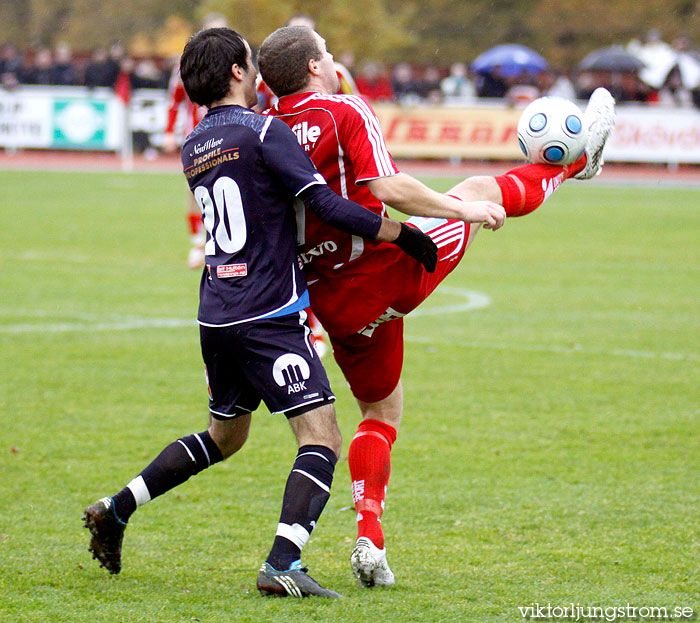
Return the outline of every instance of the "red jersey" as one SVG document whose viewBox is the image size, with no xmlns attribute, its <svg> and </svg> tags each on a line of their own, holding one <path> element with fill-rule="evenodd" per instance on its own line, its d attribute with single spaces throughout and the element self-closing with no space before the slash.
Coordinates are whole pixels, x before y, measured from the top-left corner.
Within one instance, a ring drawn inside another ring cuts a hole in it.
<svg viewBox="0 0 700 623">
<path fill-rule="evenodd" d="M 341 336 L 355 333 L 382 315 L 402 291 L 401 278 L 392 278 L 392 268 L 405 270 L 403 254 L 395 245 L 362 239 L 342 232 L 323 223 L 309 210 L 305 210 L 304 239 L 299 250 L 309 284 L 312 307 L 326 329 L 332 335 Z M 370 180 L 394 175 L 399 172 L 386 147 L 378 120 L 371 108 L 363 98 L 356 96 L 303 93 L 284 97 L 267 112 L 283 120 L 291 129 L 331 188 L 337 193 L 360 204 L 378 214 L 385 215 L 385 206 L 373 196 L 366 184 Z"/>
<path fill-rule="evenodd" d="M 186 105 L 186 117 L 184 131 L 184 137 L 188 136 L 205 115 L 207 111 L 205 107 L 199 106 L 191 102 L 187 95 L 179 73 L 179 67 L 173 71 L 169 84 L 168 95 L 168 112 L 165 132 L 170 133 L 174 132 L 177 119 L 182 106 Z"/>
</svg>

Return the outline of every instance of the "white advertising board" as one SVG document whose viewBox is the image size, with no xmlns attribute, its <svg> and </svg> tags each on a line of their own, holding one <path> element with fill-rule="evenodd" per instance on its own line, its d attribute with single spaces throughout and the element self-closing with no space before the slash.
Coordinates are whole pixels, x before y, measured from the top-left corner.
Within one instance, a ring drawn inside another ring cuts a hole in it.
<svg viewBox="0 0 700 623">
<path fill-rule="evenodd" d="M 167 94 L 160 90 L 137 90 L 132 93 L 127 119 L 122 101 L 109 89 L 89 89 L 78 87 L 23 87 L 13 91 L 0 90 L 0 148 L 38 148 L 51 149 L 122 150 L 127 136 L 124 127 L 128 121 L 131 133 L 143 133 L 151 147 L 160 147 L 167 116 Z M 385 104 L 376 106 L 389 148 L 394 156 L 410 158 L 520 159 L 515 130 L 519 112 L 500 103 L 483 102 L 479 106 L 465 107 L 426 106 L 409 108 Z M 700 110 L 658 107 L 651 105 L 618 105 L 616 129 L 605 150 L 606 161 L 626 162 L 700 163 Z"/>
<path fill-rule="evenodd" d="M 665 108 L 657 108 L 651 105 L 647 107 L 618 106 L 615 131 L 604 152 L 606 161 L 637 162 L 684 163 L 700 163 L 700 110 L 695 109 Z"/>
<path fill-rule="evenodd" d="M 0 147 L 23 148 L 118 150 L 123 142 L 124 109 L 120 100 L 108 89 L 89 90 L 81 88 L 24 87 L 13 91 L 0 91 Z"/>
</svg>

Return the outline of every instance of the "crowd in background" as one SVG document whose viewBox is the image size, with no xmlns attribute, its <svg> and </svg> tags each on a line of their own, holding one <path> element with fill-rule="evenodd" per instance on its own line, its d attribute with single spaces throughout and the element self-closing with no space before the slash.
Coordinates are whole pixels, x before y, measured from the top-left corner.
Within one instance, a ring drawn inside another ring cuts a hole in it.
<svg viewBox="0 0 700 623">
<path fill-rule="evenodd" d="M 124 46 L 115 42 L 109 49 L 97 48 L 88 56 L 74 56 L 70 46 L 64 43 L 59 43 L 53 48 L 41 47 L 22 53 L 13 44 L 4 44 L 0 50 L 0 66 L 1 86 L 8 89 L 21 85 L 38 85 L 104 87 L 118 89 L 127 86 L 132 89 L 141 88 L 151 88 L 162 89 L 167 88 L 174 61 L 173 59 L 148 58 L 136 59 L 126 54 Z"/>
<path fill-rule="evenodd" d="M 338 59 L 353 73 L 359 92 L 373 102 L 396 102 L 407 105 L 420 104 L 468 105 L 480 98 L 505 98 L 511 105 L 529 101 L 541 95 L 557 95 L 572 99 L 586 99 L 597 86 L 606 86 L 620 102 L 642 102 L 681 106 L 700 106 L 700 88 L 690 89 L 684 86 L 679 66 L 672 67 L 661 84 L 653 86 L 643 80 L 639 71 L 567 71 L 550 69 L 536 73 L 523 72 L 514 76 L 499 75 L 498 67 L 487 73 L 473 73 L 466 62 L 455 62 L 450 67 L 424 66 L 401 62 L 393 66 L 370 60 L 356 65 L 352 53 L 345 53 Z M 0 51 L 0 86 L 10 90 L 19 85 L 61 85 L 114 88 L 118 91 L 141 88 L 167 89 L 176 59 L 149 58 L 135 59 L 127 55 L 122 44 L 113 44 L 110 49 L 98 48 L 89 55 L 74 56 L 68 44 L 60 43 L 53 48 L 39 48 L 24 52 L 9 44 L 3 45 Z M 652 31 L 629 43 L 626 49 L 647 62 L 659 55 L 680 52 L 692 54 L 700 66 L 700 56 L 687 36 L 680 36 L 671 45 L 662 41 L 658 31 Z"/>
</svg>

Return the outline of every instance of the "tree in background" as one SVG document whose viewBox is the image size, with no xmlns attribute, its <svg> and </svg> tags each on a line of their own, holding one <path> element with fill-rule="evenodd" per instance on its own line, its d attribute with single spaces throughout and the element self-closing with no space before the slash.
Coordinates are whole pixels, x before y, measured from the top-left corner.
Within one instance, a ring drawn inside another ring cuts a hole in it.
<svg viewBox="0 0 700 623">
<path fill-rule="evenodd" d="M 409 43 L 415 44 L 414 39 L 407 26 L 411 13 L 400 7 L 389 7 L 386 0 L 291 0 L 265 0 L 263 11 L 259 0 L 203 0 L 199 10 L 200 14 L 212 11 L 222 13 L 228 18 L 230 26 L 243 34 L 254 48 L 259 46 L 267 35 L 285 24 L 289 18 L 296 14 L 308 14 L 316 20 L 317 29 L 327 41 L 330 51 L 337 56 L 346 51 L 353 51 L 359 59 L 385 59 L 390 57 L 392 51 Z"/>
<path fill-rule="evenodd" d="M 353 51 L 358 61 L 369 59 L 396 62 L 401 60 L 448 65 L 455 61 L 469 62 L 481 53 L 499 43 L 521 43 L 538 51 L 553 64 L 573 68 L 591 49 L 615 43 L 625 43 L 656 27 L 668 41 L 685 31 L 696 44 L 700 44 L 700 0 L 590 0 L 584 5 L 556 0 L 166 0 L 165 0 L 1 0 L 0 5 L 0 42 L 10 42 L 22 47 L 51 46 L 60 41 L 68 42 L 76 51 L 87 51 L 115 40 L 155 54 L 164 48 L 173 49 L 186 32 L 194 31 L 204 15 L 212 11 L 219 12 L 256 47 L 267 34 L 298 13 L 311 14 L 336 57 L 346 51 Z"/>
<path fill-rule="evenodd" d="M 553 64 L 573 68 L 587 53 L 596 48 L 613 44 L 626 44 L 631 38 L 641 36 L 654 27 L 660 30 L 668 41 L 685 31 L 700 45 L 700 2 L 695 0 L 590 0 L 585 4 L 545 0 L 387 0 L 390 11 L 399 6 L 412 15 L 408 26 L 419 45 L 410 44 L 396 50 L 401 58 L 409 58 L 420 61 L 447 64 L 455 60 L 470 62 L 483 52 L 500 43 L 519 43 L 535 49 Z"/>
<path fill-rule="evenodd" d="M 141 34 L 153 38 L 166 27 L 167 18 L 172 15 L 178 15 L 185 20 L 194 22 L 197 3 L 190 0 L 106 0 L 98 2 L 91 0 L 1 0 L 0 5 L 0 41 L 9 41 L 21 47 L 51 46 L 60 41 L 68 42 L 74 49 L 87 51 L 99 46 L 104 46 L 118 40 L 126 44 L 131 42 L 135 36 Z"/>
</svg>

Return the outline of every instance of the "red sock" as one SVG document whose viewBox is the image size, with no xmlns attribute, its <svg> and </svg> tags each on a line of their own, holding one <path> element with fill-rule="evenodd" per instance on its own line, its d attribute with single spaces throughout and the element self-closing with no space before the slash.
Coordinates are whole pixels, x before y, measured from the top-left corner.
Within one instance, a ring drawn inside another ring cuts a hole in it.
<svg viewBox="0 0 700 623">
<path fill-rule="evenodd" d="M 586 157 L 584 153 L 576 162 L 570 165 L 560 166 L 541 164 L 532 164 L 520 166 L 509 171 L 504 175 L 494 177 L 502 193 L 504 207 L 508 217 L 521 216 L 528 214 L 541 205 L 562 183 L 582 170 L 586 163 Z"/>
<path fill-rule="evenodd" d="M 367 537 L 380 549 L 384 549 L 384 538 L 380 519 L 384 509 L 384 502 L 391 470 L 390 452 L 397 434 L 393 427 L 381 421 L 372 419 L 363 419 L 349 447 L 348 459 L 352 483 L 352 491 L 358 522 L 358 538 Z"/>
<path fill-rule="evenodd" d="M 195 212 L 187 212 L 187 218 L 189 230 L 191 235 L 196 235 L 203 231 L 203 227 L 202 218 L 200 214 Z"/>
</svg>

